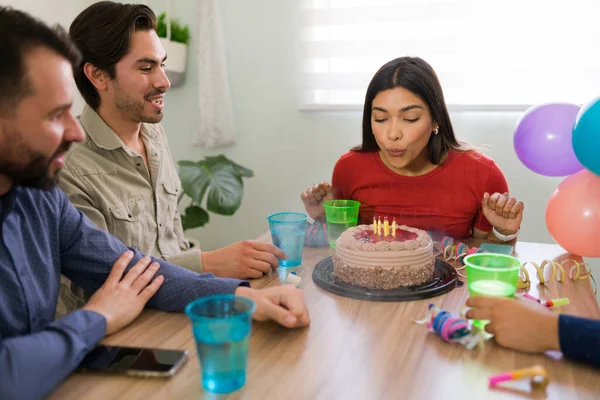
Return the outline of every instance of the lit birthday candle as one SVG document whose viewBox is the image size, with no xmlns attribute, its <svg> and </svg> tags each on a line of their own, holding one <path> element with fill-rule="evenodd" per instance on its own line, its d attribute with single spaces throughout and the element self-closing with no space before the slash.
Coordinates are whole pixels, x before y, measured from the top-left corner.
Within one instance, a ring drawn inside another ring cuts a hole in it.
<svg viewBox="0 0 600 400">
<path fill-rule="evenodd" d="M 396 224 L 395 217 L 392 222 L 392 237 L 395 237 L 396 235 Z"/>
<path fill-rule="evenodd" d="M 378 220 L 377 235 L 380 236 L 381 234 L 381 232 L 382 224 L 380 216 Z"/>
<path fill-rule="evenodd" d="M 377 232 L 377 221 L 376 217 L 373 217 L 373 231 L 375 235 Z"/>
<path fill-rule="evenodd" d="M 390 226 L 389 224 L 388 217 L 384 217 L 384 237 L 390 236 L 389 235 Z"/>
</svg>

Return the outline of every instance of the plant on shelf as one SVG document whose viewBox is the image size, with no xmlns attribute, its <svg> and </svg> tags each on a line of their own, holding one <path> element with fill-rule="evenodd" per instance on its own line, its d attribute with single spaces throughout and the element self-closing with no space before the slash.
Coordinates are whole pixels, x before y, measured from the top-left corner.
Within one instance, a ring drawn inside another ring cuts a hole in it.
<svg viewBox="0 0 600 400">
<path fill-rule="evenodd" d="M 183 83 L 186 69 L 187 57 L 187 51 L 190 40 L 190 32 L 188 24 L 183 25 L 176 19 L 171 19 L 170 39 L 167 39 L 167 34 L 166 13 L 162 12 L 158 17 L 156 31 L 167 52 L 168 56 L 165 69 L 167 76 L 171 82 L 172 86 L 178 86 Z"/>
<path fill-rule="evenodd" d="M 223 155 L 213 157 L 209 156 L 197 162 L 187 161 L 179 161 L 179 176 L 182 183 L 183 193 L 179 198 L 179 202 L 186 194 L 192 202 L 185 210 L 181 217 L 184 230 L 201 227 L 209 222 L 209 211 L 216 214 L 229 216 L 234 214 L 240 207 L 243 195 L 244 182 L 243 178 L 253 177 L 253 171 L 234 162 Z M 204 198 L 207 193 L 206 210 L 202 206 Z"/>
<path fill-rule="evenodd" d="M 182 43 L 186 45 L 189 45 L 190 36 L 189 27 L 187 24 L 183 25 L 176 19 L 171 19 L 171 36 L 170 40 L 174 42 Z M 157 26 L 156 31 L 159 37 L 166 38 L 167 36 L 166 13 L 164 12 L 159 15 L 157 22 Z"/>
</svg>

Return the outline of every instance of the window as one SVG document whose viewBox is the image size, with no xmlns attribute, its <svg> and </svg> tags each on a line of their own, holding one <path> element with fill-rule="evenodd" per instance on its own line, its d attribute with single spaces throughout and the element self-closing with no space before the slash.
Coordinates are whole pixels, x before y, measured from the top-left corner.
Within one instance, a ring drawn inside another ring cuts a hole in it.
<svg viewBox="0 0 600 400">
<path fill-rule="evenodd" d="M 361 109 L 369 81 L 380 66 L 394 58 L 406 55 L 421 57 L 431 64 L 439 76 L 450 109 L 474 110 L 479 109 L 522 110 L 531 105 L 549 101 L 559 101 L 583 104 L 600 94 L 600 0 L 504 0 L 500 2 L 487 0 L 302 0 L 301 38 L 302 60 L 302 109 Z"/>
</svg>

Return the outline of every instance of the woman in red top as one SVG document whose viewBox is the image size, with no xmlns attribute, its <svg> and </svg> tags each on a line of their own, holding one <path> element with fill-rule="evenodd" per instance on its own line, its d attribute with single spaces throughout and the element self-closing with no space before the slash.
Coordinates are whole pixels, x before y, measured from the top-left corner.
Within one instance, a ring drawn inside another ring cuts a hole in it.
<svg viewBox="0 0 600 400">
<path fill-rule="evenodd" d="M 399 223 L 461 239 L 470 237 L 509 240 L 515 238 L 522 220 L 523 203 L 508 195 L 508 186 L 503 173 L 494 161 L 456 139 L 438 78 L 430 65 L 420 58 L 404 57 L 387 62 L 374 76 L 367 90 L 363 115 L 362 144 L 342 156 L 336 164 L 333 172 L 332 185 L 323 182 L 306 190 L 301 196 L 308 214 L 314 219 L 324 219 L 323 201 L 336 198 L 361 201 L 360 223 L 370 224 L 375 216 L 393 218 Z"/>
</svg>

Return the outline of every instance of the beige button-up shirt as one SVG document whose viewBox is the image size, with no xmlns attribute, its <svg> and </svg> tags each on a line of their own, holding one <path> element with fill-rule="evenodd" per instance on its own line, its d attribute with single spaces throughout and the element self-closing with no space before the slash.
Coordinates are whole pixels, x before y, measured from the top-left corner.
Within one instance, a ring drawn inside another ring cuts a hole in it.
<svg viewBox="0 0 600 400">
<path fill-rule="evenodd" d="M 177 207 L 178 198 L 182 190 L 180 181 L 168 145 L 166 135 L 160 124 L 142 124 L 140 134 L 146 148 L 148 163 L 147 168 L 142 156 L 130 150 L 93 109 L 86 105 L 80 117 L 80 122 L 86 133 L 86 141 L 73 145 L 66 157 L 66 164 L 61 173 L 59 186 L 67 195 L 73 204 L 93 221 L 96 226 L 113 234 L 128 246 L 136 248 L 146 254 L 163 258 L 170 262 L 198 272 L 202 271 L 200 249 L 190 250 L 190 244 L 184 237 L 180 214 Z M 67 305 L 67 311 L 73 308 Z"/>
</svg>

